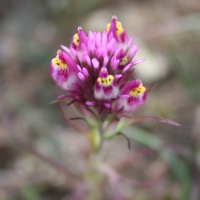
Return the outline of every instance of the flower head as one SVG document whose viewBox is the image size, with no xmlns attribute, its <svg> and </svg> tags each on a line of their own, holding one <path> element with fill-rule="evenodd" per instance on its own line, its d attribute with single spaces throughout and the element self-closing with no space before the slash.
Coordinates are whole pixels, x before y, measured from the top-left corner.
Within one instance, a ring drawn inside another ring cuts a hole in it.
<svg viewBox="0 0 200 200">
<path fill-rule="evenodd" d="M 132 48 L 133 38 L 128 39 L 126 32 L 121 23 L 122 22 L 117 21 L 117 17 L 113 15 L 111 23 L 107 25 L 106 29 L 103 33 L 90 31 L 87 36 L 81 27 L 78 28 L 78 32 L 72 37 L 70 48 L 62 45 L 64 51 L 58 50 L 56 57 L 51 61 L 50 68 L 50 74 L 57 84 L 69 94 L 62 98 L 71 102 L 83 105 L 87 108 L 92 105 L 96 112 L 97 113 L 112 113 L 117 112 L 121 109 L 122 112 L 128 112 L 132 111 L 145 102 L 146 98 L 146 90 L 141 80 L 130 80 L 134 70 L 135 65 L 144 61 L 144 59 L 138 60 L 133 59 L 139 48 L 136 44 Z"/>
</svg>

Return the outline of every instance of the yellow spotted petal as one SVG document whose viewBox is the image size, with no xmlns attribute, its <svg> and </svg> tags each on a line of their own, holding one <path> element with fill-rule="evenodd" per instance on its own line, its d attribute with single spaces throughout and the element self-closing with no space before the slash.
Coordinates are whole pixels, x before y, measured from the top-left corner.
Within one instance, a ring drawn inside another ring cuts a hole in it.
<svg viewBox="0 0 200 200">
<path fill-rule="evenodd" d="M 126 64 L 128 60 L 127 57 L 125 57 L 120 60 L 120 65 L 125 65 Z"/>
<path fill-rule="evenodd" d="M 129 95 L 134 97 L 138 97 L 139 94 L 143 94 L 146 90 L 147 89 L 143 86 L 141 85 L 137 88 L 132 89 L 129 93 Z"/>
<path fill-rule="evenodd" d="M 110 23 L 108 25 L 107 23 L 106 29 L 107 34 L 108 33 L 110 29 L 111 23 Z"/>
<path fill-rule="evenodd" d="M 56 66 L 61 69 L 67 69 L 68 68 L 66 64 L 67 63 L 65 63 L 58 58 L 56 57 L 57 58 L 53 58 L 52 61 L 52 65 L 55 66 Z"/>
<path fill-rule="evenodd" d="M 107 87 L 108 86 L 112 85 L 114 78 L 112 75 L 110 75 L 106 78 L 101 78 L 100 76 L 97 80 L 100 85 L 103 86 Z"/>
<path fill-rule="evenodd" d="M 123 27 L 122 29 L 122 25 L 118 20 L 116 23 L 116 32 L 119 37 L 124 31 Z"/>
<path fill-rule="evenodd" d="M 73 43 L 77 46 L 79 46 L 80 42 L 80 40 L 78 34 L 75 34 L 73 37 Z"/>
</svg>

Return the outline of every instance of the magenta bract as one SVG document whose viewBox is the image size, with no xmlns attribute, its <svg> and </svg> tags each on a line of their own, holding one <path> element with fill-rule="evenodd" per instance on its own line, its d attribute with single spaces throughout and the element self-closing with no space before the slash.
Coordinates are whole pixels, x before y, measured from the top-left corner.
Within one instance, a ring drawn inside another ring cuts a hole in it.
<svg viewBox="0 0 200 200">
<path fill-rule="evenodd" d="M 50 72 L 51 76 L 57 84 L 59 86 L 66 91 L 70 95 L 66 95 L 66 99 L 71 102 L 81 104 L 87 107 L 92 106 L 99 113 L 111 113 L 120 111 L 124 112 L 128 112 L 132 111 L 145 102 L 146 98 L 146 90 L 141 80 L 130 80 L 134 69 L 135 65 L 144 61 L 144 59 L 138 60 L 134 60 L 134 57 L 139 49 L 140 48 L 136 45 L 132 47 L 133 38 L 128 39 L 126 32 L 119 21 L 118 23 L 116 16 L 113 16 L 111 23 L 107 25 L 106 29 L 103 33 L 90 31 L 87 36 L 81 27 L 78 28 L 78 32 L 72 38 L 69 49 L 65 46 L 61 46 L 64 51 L 58 50 L 56 57 L 52 59 L 50 66 Z"/>
</svg>

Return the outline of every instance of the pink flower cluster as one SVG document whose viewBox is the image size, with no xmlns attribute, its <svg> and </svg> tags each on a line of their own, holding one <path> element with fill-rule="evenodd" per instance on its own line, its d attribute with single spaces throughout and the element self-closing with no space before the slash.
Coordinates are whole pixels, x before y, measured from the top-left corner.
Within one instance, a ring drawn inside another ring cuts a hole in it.
<svg viewBox="0 0 200 200">
<path fill-rule="evenodd" d="M 144 61 L 144 59 L 138 60 L 134 60 L 134 57 L 139 49 L 137 45 L 132 46 L 133 38 L 128 39 L 127 35 L 121 23 L 117 21 L 117 17 L 113 15 L 111 23 L 107 25 L 106 29 L 103 33 L 90 31 L 87 36 L 81 27 L 78 28 L 78 33 L 73 36 L 71 43 L 70 48 L 62 45 L 61 46 L 64 51 L 58 50 L 56 57 L 52 59 L 50 66 L 50 72 L 51 76 L 60 87 L 68 93 L 57 98 L 60 100 L 67 100 L 71 103 L 81 104 L 87 107 L 91 106 L 99 113 L 112 113 L 120 111 L 123 112 L 128 112 L 132 111 L 145 102 L 146 98 L 146 89 L 141 80 L 137 79 L 131 80 L 134 70 L 135 65 Z"/>
</svg>

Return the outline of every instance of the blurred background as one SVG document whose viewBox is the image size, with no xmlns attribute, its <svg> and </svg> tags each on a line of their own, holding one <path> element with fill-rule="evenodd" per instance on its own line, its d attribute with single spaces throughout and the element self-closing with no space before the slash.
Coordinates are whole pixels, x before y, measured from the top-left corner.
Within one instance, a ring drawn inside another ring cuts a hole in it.
<svg viewBox="0 0 200 200">
<path fill-rule="evenodd" d="M 84 137 L 71 128 L 61 115 L 57 105 L 51 105 L 50 102 L 63 93 L 49 77 L 49 63 L 55 55 L 61 44 L 68 46 L 72 37 L 76 32 L 78 26 L 82 26 L 85 31 L 103 31 L 113 15 L 117 15 L 118 19 L 126 30 L 129 36 L 134 37 L 134 44 L 141 46 L 136 58 L 145 58 L 146 62 L 136 66 L 134 77 L 141 78 L 148 89 L 157 82 L 157 86 L 148 95 L 148 99 L 145 105 L 137 110 L 134 115 L 147 115 L 171 119 L 181 124 L 181 128 L 153 122 L 139 122 L 125 131 L 131 139 L 131 152 L 127 147 L 125 139 L 120 136 L 109 142 L 104 150 L 105 160 L 125 177 L 135 181 L 121 181 L 120 190 L 125 200 L 200 200 L 200 180 L 200 81 L 200 0 L 194 0 L 104 0 L 36 0 L 32 1 L 24 0 L 0 0 L 0 132 L 0 200 L 59 200 L 70 199 L 74 191 L 70 179 L 65 177 L 61 171 L 55 169 L 51 163 L 45 162 L 43 155 L 66 166 L 69 171 L 75 176 L 80 176 L 84 160 L 84 150 L 87 146 L 87 142 Z M 104 183 L 105 188 L 101 190 L 102 199 L 109 200 L 115 199 L 108 183 Z M 86 199 L 80 196 L 75 199 Z"/>
</svg>

